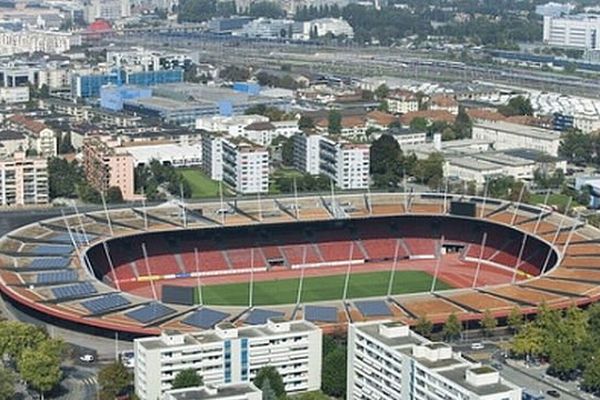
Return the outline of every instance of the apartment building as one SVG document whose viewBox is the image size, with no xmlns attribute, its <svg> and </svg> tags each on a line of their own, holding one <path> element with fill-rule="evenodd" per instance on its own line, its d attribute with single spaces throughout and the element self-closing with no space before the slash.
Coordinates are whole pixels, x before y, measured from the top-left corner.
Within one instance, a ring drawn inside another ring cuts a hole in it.
<svg viewBox="0 0 600 400">
<path fill-rule="evenodd" d="M 320 329 L 310 322 L 300 320 L 288 321 L 273 317 L 266 324 L 239 328 L 230 323 L 220 323 L 214 329 L 192 334 L 163 335 L 158 337 L 143 338 L 134 340 L 135 366 L 135 391 L 141 400 L 154 400 L 170 389 L 174 378 L 182 370 L 192 368 L 202 377 L 205 385 L 237 384 L 251 382 L 262 367 L 274 366 L 282 377 L 287 393 L 319 390 L 321 383 L 322 334 Z"/>
<path fill-rule="evenodd" d="M 19 206 L 47 204 L 49 200 L 48 185 L 47 160 L 44 158 L 26 158 L 24 152 L 16 152 L 13 157 L 0 159 L 0 206 Z"/>
<path fill-rule="evenodd" d="M 403 113 L 418 111 L 419 109 L 419 102 L 417 96 L 413 93 L 409 91 L 400 90 L 396 90 L 391 92 L 386 99 L 388 105 L 388 109 L 390 113 L 399 114 L 405 114 Z"/>
<path fill-rule="evenodd" d="M 560 17 L 544 16 L 543 33 L 543 40 L 546 45 L 558 47 L 566 47 L 584 50 L 600 50 L 600 15 L 590 14 L 576 14 L 578 15 L 558 16 Z"/>
<path fill-rule="evenodd" d="M 294 167 L 301 171 L 314 175 L 322 174 L 332 179 L 336 186 L 342 189 L 367 189 L 369 182 L 370 156 L 370 145 L 362 143 L 352 143 L 344 139 L 308 133 L 301 133 L 293 136 L 294 152 Z"/>
<path fill-rule="evenodd" d="M 87 182 L 94 188 L 99 191 L 104 193 L 111 187 L 118 187 L 121 191 L 124 200 L 134 200 L 136 197 L 134 193 L 134 157 L 123 148 L 120 148 L 118 142 L 108 137 L 92 137 L 84 140 L 83 147 L 83 164 Z"/>
<path fill-rule="evenodd" d="M 52 157 L 57 155 L 57 140 L 55 132 L 42 122 L 30 118 L 22 115 L 14 115 L 8 118 L 8 125 L 13 129 L 22 131 L 29 137 L 29 148 L 36 150 L 37 154 L 46 157 Z"/>
<path fill-rule="evenodd" d="M 521 400 L 522 390 L 517 386 L 503 379 L 495 369 L 468 360 L 445 343 L 433 342 L 411 331 L 409 327 L 399 322 L 358 322 L 350 325 L 348 340 L 347 398 L 355 400 L 400 400 L 407 399 L 424 400 L 434 398 L 441 398 L 447 400 Z"/>
<path fill-rule="evenodd" d="M 202 142 L 202 148 L 203 170 L 214 180 L 223 181 L 236 191 L 243 194 L 260 193 L 268 193 L 269 181 L 269 154 L 266 148 L 240 137 L 233 137 L 209 133 L 203 135 Z"/>
<path fill-rule="evenodd" d="M 538 151 L 549 154 L 557 157 L 561 139 L 560 133 L 546 129 L 517 124 L 501 121 L 495 122 L 481 122 L 473 124 L 472 138 L 476 140 L 491 141 L 495 150 L 522 149 L 529 149 Z"/>
<path fill-rule="evenodd" d="M 262 400 L 262 392 L 251 383 L 244 383 L 242 384 L 230 384 L 215 386 L 205 386 L 170 390 L 165 393 L 163 400 L 249 400 Z"/>
</svg>

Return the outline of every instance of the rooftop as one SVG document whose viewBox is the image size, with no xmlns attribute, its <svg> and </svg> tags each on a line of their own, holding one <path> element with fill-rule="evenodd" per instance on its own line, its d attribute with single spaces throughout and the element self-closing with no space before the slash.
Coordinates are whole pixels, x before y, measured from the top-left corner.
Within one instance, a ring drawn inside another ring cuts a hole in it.
<svg viewBox="0 0 600 400">
<path fill-rule="evenodd" d="M 560 140 L 560 133 L 551 130 L 535 127 L 502 121 L 492 122 L 481 121 L 474 124 L 474 127 L 478 127 L 506 132 L 529 137 L 540 140 Z"/>
<path fill-rule="evenodd" d="M 440 371 L 439 374 L 460 386 L 480 396 L 484 396 L 508 392 L 514 389 L 501 381 L 491 384 L 475 386 L 467 382 L 466 377 L 466 372 L 471 368 L 467 367 L 462 367 L 460 368 L 456 368 Z M 492 373 L 496 371 L 492 369 Z"/>
<path fill-rule="evenodd" d="M 245 395 L 251 393 L 257 393 L 260 391 L 252 384 L 231 384 L 227 385 L 223 385 L 215 388 L 200 387 L 194 388 L 180 389 L 168 391 L 167 399 L 171 400 L 216 400 L 231 397 Z"/>
</svg>

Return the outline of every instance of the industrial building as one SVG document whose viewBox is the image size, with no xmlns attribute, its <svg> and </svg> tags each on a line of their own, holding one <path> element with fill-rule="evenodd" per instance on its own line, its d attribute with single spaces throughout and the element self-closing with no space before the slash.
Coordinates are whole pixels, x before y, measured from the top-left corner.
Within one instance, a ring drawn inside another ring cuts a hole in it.
<svg viewBox="0 0 600 400">
<path fill-rule="evenodd" d="M 472 136 L 474 140 L 492 141 L 494 149 L 499 150 L 504 150 L 521 148 L 534 150 L 548 154 L 557 157 L 561 139 L 560 132 L 501 121 L 496 122 L 478 122 L 473 125 Z"/>
<path fill-rule="evenodd" d="M 322 331 L 312 323 L 302 320 L 288 321 L 273 317 L 264 324 L 239 328 L 230 323 L 223 323 L 216 325 L 215 329 L 192 334 L 178 334 L 136 339 L 134 343 L 135 363 L 135 391 L 141 400 L 155 400 L 171 388 L 173 380 L 179 371 L 189 368 L 194 368 L 202 378 L 205 385 L 237 384 L 251 382 L 262 367 L 269 366 L 275 367 L 283 378 L 286 392 L 291 393 L 320 390 L 321 381 Z"/>
<path fill-rule="evenodd" d="M 446 343 L 432 342 L 410 330 L 408 324 L 389 322 L 370 322 L 349 324 L 348 343 L 347 399 L 361 400 L 381 399 L 392 400 L 411 399 L 422 400 L 434 397 L 448 400 L 500 400 L 520 400 L 522 395 L 520 388 L 501 377 L 498 371 L 491 367 L 468 360 Z"/>
</svg>

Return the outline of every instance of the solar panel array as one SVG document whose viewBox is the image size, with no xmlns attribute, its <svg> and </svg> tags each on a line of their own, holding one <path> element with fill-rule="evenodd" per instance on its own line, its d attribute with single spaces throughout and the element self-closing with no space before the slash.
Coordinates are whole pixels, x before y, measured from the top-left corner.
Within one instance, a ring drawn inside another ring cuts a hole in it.
<svg viewBox="0 0 600 400">
<path fill-rule="evenodd" d="M 66 232 L 62 232 L 51 236 L 50 239 L 51 241 L 63 243 L 72 243 L 71 236 Z M 77 243 L 82 243 L 86 242 L 86 236 L 88 241 L 92 240 L 97 236 L 90 234 L 86 233 L 85 235 L 82 233 L 72 232 L 73 240 Z"/>
<path fill-rule="evenodd" d="M 33 259 L 31 263 L 29 264 L 29 268 L 36 269 L 64 269 L 69 265 L 70 261 L 68 258 L 61 258 L 55 257 L 57 258 L 37 258 Z"/>
<path fill-rule="evenodd" d="M 338 321 L 337 314 L 337 308 L 333 307 L 319 306 L 304 306 L 304 319 L 315 322 L 327 322 L 334 323 Z"/>
<path fill-rule="evenodd" d="M 381 300 L 370 300 L 366 301 L 355 301 L 354 304 L 359 310 L 363 316 L 367 317 L 376 316 L 391 316 L 392 314 L 388 306 L 385 301 Z"/>
<path fill-rule="evenodd" d="M 147 324 L 153 321 L 161 319 L 176 312 L 176 310 L 166 306 L 160 303 L 153 302 L 135 310 L 129 312 L 124 315 L 135 320 L 143 324 Z"/>
<path fill-rule="evenodd" d="M 64 270 L 66 271 L 49 272 L 41 273 L 37 274 L 36 279 L 36 284 L 54 284 L 64 282 L 71 282 L 77 280 L 78 275 L 76 271 L 70 270 Z"/>
<path fill-rule="evenodd" d="M 215 310 L 207 308 L 203 308 L 194 312 L 182 321 L 185 324 L 199 328 L 204 329 L 212 329 L 215 325 L 223 320 L 229 316 L 229 314 Z"/>
<path fill-rule="evenodd" d="M 269 310 L 259 309 L 253 309 L 245 320 L 245 324 L 256 325 L 260 325 L 265 324 L 270 318 L 281 317 L 285 316 L 283 312 Z"/>
<path fill-rule="evenodd" d="M 71 254 L 74 250 L 73 246 L 61 245 L 40 245 L 33 248 L 32 253 L 36 254 L 51 255 L 67 255 Z"/>
<path fill-rule="evenodd" d="M 57 287 L 52 289 L 52 292 L 56 300 L 63 300 L 84 297 L 92 294 L 97 293 L 97 289 L 89 282 L 80 283 L 66 286 Z"/>
<path fill-rule="evenodd" d="M 117 309 L 130 304 L 130 301 L 121 295 L 119 294 L 110 294 L 105 296 L 85 301 L 80 304 L 89 311 L 93 315 L 104 313 L 111 310 Z"/>
</svg>

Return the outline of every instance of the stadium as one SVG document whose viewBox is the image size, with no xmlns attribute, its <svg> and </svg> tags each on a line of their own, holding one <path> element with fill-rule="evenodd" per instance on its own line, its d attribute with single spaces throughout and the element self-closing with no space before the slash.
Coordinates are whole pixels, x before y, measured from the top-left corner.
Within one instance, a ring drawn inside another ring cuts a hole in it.
<svg viewBox="0 0 600 400">
<path fill-rule="evenodd" d="M 44 220 L 16 229 L 0 239 L 0 289 L 4 298 L 18 309 L 46 322 L 94 334 L 130 338 L 159 334 L 163 331 L 192 331 L 211 328 L 225 320 L 238 325 L 263 323 L 269 318 L 308 319 L 328 331 L 343 329 L 351 322 L 392 318 L 412 325 L 421 317 L 440 325 L 453 313 L 466 323 L 476 323 L 487 311 L 502 320 L 517 306 L 525 315 L 534 314 L 542 304 L 552 308 L 583 306 L 597 300 L 600 295 L 600 231 L 552 209 L 487 198 L 446 194 L 369 193 L 303 197 L 231 200 L 193 204 L 173 202 L 154 207 L 135 207 L 80 213 Z"/>
</svg>

